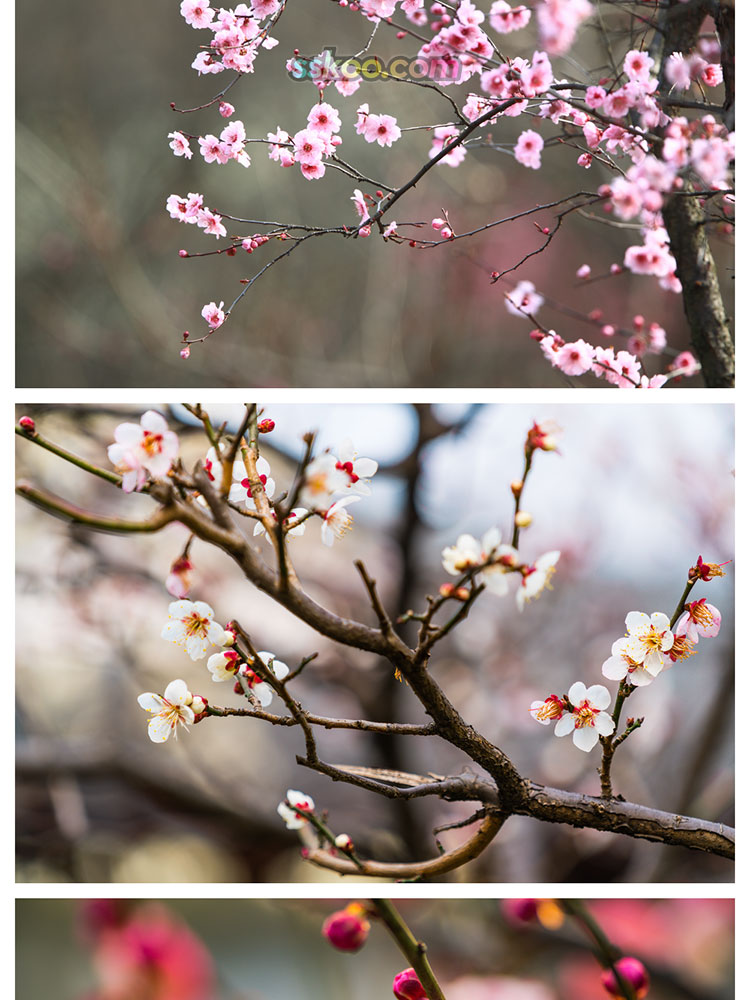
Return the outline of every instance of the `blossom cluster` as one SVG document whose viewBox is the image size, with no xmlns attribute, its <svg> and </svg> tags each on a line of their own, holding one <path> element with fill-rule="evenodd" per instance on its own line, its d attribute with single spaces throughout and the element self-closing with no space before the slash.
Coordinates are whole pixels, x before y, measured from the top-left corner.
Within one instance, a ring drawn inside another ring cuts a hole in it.
<svg viewBox="0 0 750 1000">
<path fill-rule="evenodd" d="M 374 31 L 387 24 L 402 38 L 410 36 L 391 20 L 400 14 L 417 27 L 419 77 L 440 88 L 469 87 L 454 105 L 457 121 L 411 126 L 416 136 L 431 135 L 423 157 L 457 169 L 473 145 L 491 144 L 512 153 L 518 163 L 534 171 L 541 168 L 547 145 L 572 149 L 582 170 L 596 164 L 613 176 L 597 188 L 601 211 L 639 229 L 639 236 L 611 266 L 613 275 L 624 271 L 653 278 L 666 292 L 682 291 L 662 211 L 666 199 L 702 195 L 731 225 L 734 134 L 711 113 L 692 120 L 673 111 L 670 95 L 715 88 L 724 83 L 717 36 L 703 32 L 696 51 L 669 53 L 663 71 L 670 94 L 660 92 L 659 65 L 645 48 L 630 48 L 611 77 L 571 79 L 553 66 L 553 60 L 569 51 L 581 26 L 595 11 L 589 0 L 541 0 L 533 6 L 496 0 L 483 10 L 481 4 L 462 0 L 456 6 L 422 0 L 363 0 L 340 7 L 371 22 Z M 362 183 L 373 183 L 337 157 L 345 112 L 323 97 L 330 86 L 348 101 L 368 76 L 360 59 L 337 60 L 330 47 L 311 59 L 301 57 L 297 48 L 285 64 L 292 79 L 312 81 L 319 95 L 303 127 L 280 127 L 250 139 L 241 120 L 233 118 L 220 133 L 192 137 L 178 130 L 168 134 L 175 155 L 191 158 L 190 139 L 195 138 L 206 163 L 249 162 L 247 142 L 267 143 L 269 157 L 283 167 L 297 166 L 308 181 L 323 178 L 330 163 Z M 192 64 L 201 75 L 231 70 L 252 73 L 258 50 L 276 46 L 269 32 L 286 8 L 282 0 L 259 0 L 215 11 L 206 0 L 184 0 L 180 9 L 187 24 L 213 33 Z M 552 329 L 532 332 L 549 364 L 570 376 L 591 373 L 620 388 L 660 388 L 671 378 L 690 375 L 699 369 L 692 355 L 678 355 L 664 373 L 648 377 L 642 370 L 643 353 L 664 353 L 667 333 L 645 338 L 635 329 L 625 350 L 565 340 Z M 361 102 L 346 124 L 369 143 L 389 150 L 404 134 L 394 115 Z M 228 236 L 222 214 L 204 207 L 202 195 L 170 195 L 166 206 L 172 218 L 191 223 L 218 239 Z M 495 40 L 513 32 L 526 32 L 533 23 L 537 37 L 524 56 L 504 57 Z M 372 195 L 356 188 L 353 199 L 359 218 L 358 236 L 370 235 Z M 517 117 L 534 124 L 499 143 L 484 130 Z M 232 238 L 231 246 L 215 252 L 233 255 L 240 246 L 253 251 L 269 239 L 267 232 Z M 235 112 L 222 93 L 202 107 L 217 105 L 220 115 L 231 118 Z M 446 241 L 460 235 L 441 217 L 440 234 Z M 553 140 L 542 133 L 546 122 L 558 127 Z M 431 245 L 425 238 L 404 241 L 419 249 Z M 396 237 L 396 222 L 387 222 L 386 240 Z M 396 78 L 399 74 L 383 68 L 372 77 Z M 208 322 L 212 333 L 227 317 L 219 306 L 220 322 Z M 609 336 L 610 323 L 600 323 L 601 334 Z M 285 231 L 272 234 L 281 239 L 295 238 Z M 183 345 L 181 355 L 188 358 L 191 349 Z"/>
<path fill-rule="evenodd" d="M 454 545 L 445 548 L 442 553 L 443 568 L 452 576 L 463 576 L 470 573 L 491 592 L 498 596 L 505 596 L 509 590 L 509 581 L 514 576 L 518 577 L 519 583 L 516 593 L 516 603 L 520 611 L 531 598 L 538 598 L 544 590 L 549 588 L 560 555 L 560 551 L 551 551 L 539 556 L 533 563 L 524 563 L 513 546 L 502 543 L 499 529 L 493 526 L 479 539 L 467 534 L 461 534 Z"/>
<path fill-rule="evenodd" d="M 173 562 L 165 583 L 169 593 L 178 599 L 169 604 L 167 621 L 160 635 L 183 649 L 193 661 L 208 657 L 206 665 L 214 682 L 234 680 L 234 690 L 264 708 L 273 701 L 273 681 L 280 682 L 289 675 L 289 668 L 270 651 L 260 651 L 247 661 L 237 649 L 236 634 L 229 626 L 225 629 L 215 620 L 212 606 L 202 601 L 187 601 L 193 567 L 186 550 Z M 298 491 L 301 504 L 287 513 L 282 532 L 287 539 L 304 534 L 307 520 L 314 515 L 321 519 L 321 541 L 329 546 L 354 525 L 348 507 L 371 493 L 370 479 L 377 471 L 377 461 L 357 455 L 351 440 L 341 442 L 336 452 L 322 452 L 304 466 Z M 168 429 L 165 418 L 154 411 L 146 411 L 139 424 L 124 423 L 115 428 L 115 443 L 109 446 L 108 456 L 123 477 L 122 487 L 125 492 L 142 489 L 149 477 L 166 477 L 179 453 L 178 435 Z M 277 522 L 277 515 L 270 503 L 277 488 L 267 460 L 260 455 L 251 462 L 246 455 L 233 461 L 227 502 L 255 518 L 254 536 L 262 534 L 272 544 L 267 521 Z M 153 742 L 162 742 L 203 717 L 207 707 L 206 699 L 192 694 L 182 679 L 168 683 L 164 696 L 148 691 L 139 696 L 139 705 L 151 714 L 148 731 Z M 221 446 L 209 448 L 202 467 L 209 482 L 216 485 L 223 468 Z M 259 433 L 274 430 L 274 421 L 267 419 L 258 422 Z M 205 508 L 208 504 L 202 494 L 195 494 L 194 501 Z M 207 656 L 216 646 L 223 648 Z"/>
<path fill-rule="evenodd" d="M 630 612 L 625 618 L 626 635 L 612 643 L 611 654 L 600 667 L 605 678 L 620 681 L 620 694 L 625 697 L 635 688 L 649 685 L 664 670 L 692 655 L 700 639 L 718 636 L 721 624 L 721 612 L 703 598 L 689 602 L 684 600 L 674 623 L 662 612 L 645 613 L 638 611 Z M 616 727 L 615 721 L 605 712 L 611 701 L 610 692 L 602 685 L 587 687 L 580 680 L 571 686 L 567 696 L 549 695 L 546 699 L 534 701 L 529 710 L 532 716 L 544 726 L 556 721 L 555 735 L 564 736 L 573 733 L 573 741 L 580 750 L 591 751 L 600 737 L 612 736 Z M 699 579 L 707 580 L 724 574 L 720 564 L 704 564 L 700 556 L 697 564 L 689 573 L 689 589 Z"/>
</svg>

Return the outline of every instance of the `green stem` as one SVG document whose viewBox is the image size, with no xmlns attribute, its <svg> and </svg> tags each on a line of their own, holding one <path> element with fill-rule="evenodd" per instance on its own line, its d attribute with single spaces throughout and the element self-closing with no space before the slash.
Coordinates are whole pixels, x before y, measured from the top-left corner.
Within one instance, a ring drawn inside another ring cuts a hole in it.
<svg viewBox="0 0 750 1000">
<path fill-rule="evenodd" d="M 676 624 L 678 619 L 684 610 L 685 604 L 697 580 L 691 581 L 689 580 L 686 585 L 684 590 L 670 621 L 670 630 L 672 630 Z"/>
<path fill-rule="evenodd" d="M 94 475 L 118 486 L 122 484 L 122 477 L 115 473 L 97 466 L 49 441 L 36 432 L 31 434 L 16 424 L 15 433 L 20 436 L 27 439 L 72 464 Z"/>
<path fill-rule="evenodd" d="M 370 903 L 391 934 L 400 949 L 415 972 L 430 1000 L 445 1000 L 444 995 L 427 959 L 427 949 L 424 942 L 418 941 L 390 900 L 384 899 L 371 899 Z"/>
<path fill-rule="evenodd" d="M 533 454 L 533 450 L 527 450 L 526 454 L 524 470 L 521 481 L 521 488 L 515 498 L 515 504 L 513 522 L 513 531 L 511 544 L 513 548 L 518 548 L 520 533 L 520 527 L 516 522 L 516 517 L 521 508 L 521 502 L 522 496 L 531 467 Z"/>
<path fill-rule="evenodd" d="M 580 900 L 558 900 L 562 909 L 577 920 L 593 940 L 595 956 L 602 966 L 611 970 L 615 978 L 622 997 L 626 1000 L 636 1000 L 636 996 L 631 984 L 625 981 L 616 966 L 616 962 L 622 955 L 609 940 L 600 926 Z"/>
</svg>

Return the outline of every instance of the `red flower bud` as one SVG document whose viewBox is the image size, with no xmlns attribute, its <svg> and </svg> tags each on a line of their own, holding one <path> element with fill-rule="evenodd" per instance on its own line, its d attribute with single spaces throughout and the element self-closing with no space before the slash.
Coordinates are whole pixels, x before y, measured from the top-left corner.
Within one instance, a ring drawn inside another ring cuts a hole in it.
<svg viewBox="0 0 750 1000">
<path fill-rule="evenodd" d="M 269 433 L 273 431 L 275 427 L 275 421 L 269 418 L 261 420 L 258 424 L 258 433 Z"/>
<path fill-rule="evenodd" d="M 358 951 L 364 944 L 369 934 L 370 925 L 365 916 L 364 908 L 359 903 L 353 903 L 344 909 L 330 914 L 323 924 L 322 933 L 335 948 L 344 951 Z"/>
<path fill-rule="evenodd" d="M 19 425 L 22 429 L 28 433 L 35 433 L 35 423 L 33 419 L 27 416 L 22 416 L 19 420 Z"/>
<path fill-rule="evenodd" d="M 647 970 L 639 960 L 633 957 L 627 956 L 615 961 L 615 968 L 624 982 L 630 985 L 637 1000 L 642 1000 L 648 993 L 650 980 Z M 607 969 L 602 974 L 601 979 L 604 989 L 619 1000 L 623 1000 L 613 969 Z"/>
<path fill-rule="evenodd" d="M 394 976 L 393 987 L 393 992 L 398 1000 L 426 1000 L 427 995 L 413 968 L 408 968 Z"/>
</svg>

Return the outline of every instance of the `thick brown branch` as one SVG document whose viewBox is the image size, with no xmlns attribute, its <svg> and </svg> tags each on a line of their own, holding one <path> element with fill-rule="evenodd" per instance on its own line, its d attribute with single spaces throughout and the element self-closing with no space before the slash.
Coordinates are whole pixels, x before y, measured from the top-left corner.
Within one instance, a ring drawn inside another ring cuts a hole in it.
<svg viewBox="0 0 750 1000">
<path fill-rule="evenodd" d="M 709 822 L 614 799 L 602 799 L 538 785 L 528 781 L 526 800 L 516 812 L 545 821 L 624 834 L 631 837 L 699 850 L 734 859 L 735 830 L 723 824 Z"/>
<path fill-rule="evenodd" d="M 735 383 L 734 344 L 719 285 L 716 266 L 706 234 L 704 211 L 698 199 L 680 197 L 674 194 L 663 206 L 663 217 L 669 234 L 671 251 L 677 263 L 676 273 L 682 285 L 683 308 L 691 331 L 691 344 L 701 364 L 706 386 L 714 388 L 732 388 Z"/>
</svg>

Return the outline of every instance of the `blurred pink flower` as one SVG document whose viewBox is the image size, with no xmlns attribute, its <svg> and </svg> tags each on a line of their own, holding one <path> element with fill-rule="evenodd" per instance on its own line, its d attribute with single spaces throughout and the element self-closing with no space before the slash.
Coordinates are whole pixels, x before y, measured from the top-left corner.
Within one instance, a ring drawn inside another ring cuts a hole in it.
<svg viewBox="0 0 750 1000">
<path fill-rule="evenodd" d="M 109 922 L 99 935 L 95 947 L 94 962 L 100 982 L 99 992 L 89 1000 L 215 1000 L 215 983 L 212 959 L 199 939 L 163 907 L 148 903 L 118 926 Z"/>
</svg>

